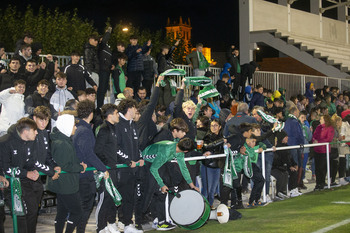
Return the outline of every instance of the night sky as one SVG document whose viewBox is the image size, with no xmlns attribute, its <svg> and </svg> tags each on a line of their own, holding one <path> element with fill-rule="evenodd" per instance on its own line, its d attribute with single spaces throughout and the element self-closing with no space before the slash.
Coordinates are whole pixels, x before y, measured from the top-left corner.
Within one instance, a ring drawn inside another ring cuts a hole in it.
<svg viewBox="0 0 350 233">
<path fill-rule="evenodd" d="M 178 20 L 181 15 L 184 20 L 190 17 L 192 28 L 192 45 L 200 42 L 216 51 L 225 51 L 230 44 L 234 44 L 238 45 L 238 1 L 234 0 L 179 0 L 175 1 L 163 0 L 151 0 L 147 1 L 125 0 L 121 1 L 113 0 L 36 0 L 29 1 L 19 0 L 3 0 L 0 7 L 5 9 L 8 4 L 16 5 L 19 10 L 25 11 L 27 5 L 30 3 L 33 9 L 37 10 L 41 5 L 53 9 L 57 7 L 62 11 L 72 11 L 77 7 L 79 16 L 94 21 L 94 26 L 102 33 L 107 17 L 111 18 L 112 25 L 121 21 L 129 22 L 133 25 L 142 29 L 147 28 L 153 31 L 161 29 L 165 32 L 165 28 L 168 16 L 171 21 Z"/>
<path fill-rule="evenodd" d="M 54 9 L 58 6 L 61 11 L 72 11 L 76 7 L 80 17 L 94 21 L 94 25 L 102 34 L 107 17 L 110 17 L 112 25 L 120 22 L 131 23 L 135 26 L 144 29 L 148 28 L 152 31 L 156 31 L 162 29 L 165 35 L 165 28 L 168 16 L 171 21 L 178 20 L 181 15 L 184 21 L 189 17 L 191 21 L 192 29 L 192 44 L 203 43 L 205 47 L 211 47 L 213 52 L 224 52 L 230 44 L 238 45 L 239 41 L 239 29 L 238 0 L 147 0 L 140 1 L 136 0 L 34 0 L 1 0 L 0 8 L 6 8 L 8 4 L 16 5 L 19 10 L 24 11 L 29 3 L 35 11 L 42 5 L 47 8 Z M 309 4 L 309 0 L 300 0 L 293 3 L 292 7 L 295 8 L 308 11 L 310 9 Z M 336 9 L 326 12 L 325 16 L 332 17 L 336 16 Z M 324 0 L 323 0 L 324 6 L 332 5 Z M 275 3 L 279 0 L 267 0 Z"/>
</svg>

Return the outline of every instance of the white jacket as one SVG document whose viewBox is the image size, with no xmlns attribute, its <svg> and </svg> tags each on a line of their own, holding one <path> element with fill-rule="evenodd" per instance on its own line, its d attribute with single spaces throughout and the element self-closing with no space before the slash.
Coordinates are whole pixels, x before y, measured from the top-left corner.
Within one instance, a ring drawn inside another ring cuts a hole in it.
<svg viewBox="0 0 350 233">
<path fill-rule="evenodd" d="M 0 132 L 7 131 L 7 130 L 11 125 L 16 123 L 21 118 L 26 116 L 25 111 L 24 96 L 25 95 L 16 93 L 12 94 L 11 95 L 10 90 L 16 89 L 12 87 L 4 90 L 0 93 L 0 102 L 2 105 L 2 107 L 0 115 Z"/>
<path fill-rule="evenodd" d="M 340 136 L 345 136 L 345 139 L 342 141 L 350 141 L 350 127 L 349 123 L 345 121 L 345 123 L 343 120 L 340 133 Z M 350 154 L 350 152 L 349 145 L 348 145 L 345 143 L 341 143 L 339 146 L 339 155 L 340 157 L 344 157 L 346 154 Z"/>
</svg>

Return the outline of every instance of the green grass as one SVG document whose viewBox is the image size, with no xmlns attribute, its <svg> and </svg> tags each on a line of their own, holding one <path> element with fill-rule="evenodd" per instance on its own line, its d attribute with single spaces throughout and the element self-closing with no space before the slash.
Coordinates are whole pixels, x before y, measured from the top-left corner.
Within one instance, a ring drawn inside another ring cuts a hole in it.
<svg viewBox="0 0 350 233">
<path fill-rule="evenodd" d="M 242 214 L 242 219 L 228 222 L 227 224 L 219 224 L 217 221 L 211 220 L 201 228 L 192 232 L 213 232 L 217 233 L 222 232 L 294 232 L 312 232 L 350 218 L 350 204 L 333 204 L 334 201 L 341 201 L 350 202 L 350 185 L 332 190 L 327 190 L 319 192 L 313 192 L 294 198 L 283 201 L 275 202 L 263 207 L 259 207 L 252 209 L 239 210 Z M 350 223 L 336 229 L 332 232 L 350 232 Z M 184 229 L 178 228 L 171 232 L 187 232 Z"/>
</svg>

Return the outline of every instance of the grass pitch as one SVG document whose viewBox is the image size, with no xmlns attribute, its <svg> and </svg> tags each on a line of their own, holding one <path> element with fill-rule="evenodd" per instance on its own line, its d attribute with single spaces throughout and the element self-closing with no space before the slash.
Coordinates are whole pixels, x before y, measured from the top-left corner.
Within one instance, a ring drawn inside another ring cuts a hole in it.
<svg viewBox="0 0 350 233">
<path fill-rule="evenodd" d="M 293 198 L 287 200 L 271 203 L 267 206 L 250 209 L 239 210 L 242 214 L 242 219 L 229 222 L 225 224 L 219 224 L 216 220 L 211 220 L 201 228 L 190 232 L 207 232 L 213 233 L 228 232 L 294 232 L 313 232 L 350 218 L 350 204 L 337 204 L 331 203 L 336 201 L 350 202 L 350 185 L 338 188 L 305 194 L 299 197 Z M 350 232 L 350 224 L 347 224 L 330 231 L 340 233 Z M 177 228 L 171 232 L 189 232 L 181 228 Z"/>
</svg>

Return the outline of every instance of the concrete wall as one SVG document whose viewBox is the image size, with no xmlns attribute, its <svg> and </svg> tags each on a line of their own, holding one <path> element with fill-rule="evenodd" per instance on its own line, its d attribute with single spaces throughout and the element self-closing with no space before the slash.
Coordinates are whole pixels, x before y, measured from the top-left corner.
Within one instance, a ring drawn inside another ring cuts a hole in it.
<svg viewBox="0 0 350 233">
<path fill-rule="evenodd" d="M 349 46 L 349 44 L 346 40 L 346 23 L 341 21 L 334 20 L 329 18 L 323 17 L 310 13 L 290 8 L 286 6 L 276 4 L 261 0 L 250 0 L 250 31 L 269 30 L 276 29 L 284 34 L 291 35 L 296 35 L 325 41 L 338 44 L 344 46 Z"/>
</svg>

